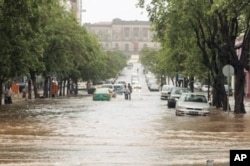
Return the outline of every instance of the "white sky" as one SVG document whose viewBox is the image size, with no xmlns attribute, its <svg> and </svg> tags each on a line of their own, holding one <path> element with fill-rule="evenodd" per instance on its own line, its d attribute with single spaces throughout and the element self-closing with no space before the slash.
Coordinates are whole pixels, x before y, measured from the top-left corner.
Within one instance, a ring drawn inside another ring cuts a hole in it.
<svg viewBox="0 0 250 166">
<path fill-rule="evenodd" d="M 123 20 L 129 20 L 133 21 L 135 20 L 144 21 L 148 21 L 147 11 L 146 13 L 145 9 L 137 8 L 136 9 L 136 4 L 138 0 L 82 0 L 82 8 L 87 11 L 83 12 L 82 13 L 82 22 L 85 23 L 107 22 L 111 22 L 114 18 L 119 18 Z"/>
</svg>

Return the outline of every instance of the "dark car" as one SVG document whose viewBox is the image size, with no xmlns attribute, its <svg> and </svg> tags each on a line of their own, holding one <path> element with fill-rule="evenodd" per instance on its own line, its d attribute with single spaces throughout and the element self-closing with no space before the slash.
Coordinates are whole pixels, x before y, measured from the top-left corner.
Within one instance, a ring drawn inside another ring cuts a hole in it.
<svg viewBox="0 0 250 166">
<path fill-rule="evenodd" d="M 173 87 L 171 90 L 170 94 L 169 92 L 168 103 L 168 108 L 175 108 L 176 102 L 180 97 L 182 93 L 188 93 L 192 91 L 188 88 L 180 87 Z"/>
</svg>

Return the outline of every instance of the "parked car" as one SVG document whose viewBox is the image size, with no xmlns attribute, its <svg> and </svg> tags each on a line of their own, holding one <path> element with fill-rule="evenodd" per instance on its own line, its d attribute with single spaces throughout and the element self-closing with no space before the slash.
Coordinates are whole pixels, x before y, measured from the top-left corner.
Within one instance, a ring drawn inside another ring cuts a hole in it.
<svg viewBox="0 0 250 166">
<path fill-rule="evenodd" d="M 182 93 L 187 93 L 192 91 L 188 88 L 180 87 L 173 87 L 171 90 L 170 94 L 169 92 L 168 103 L 168 108 L 174 108 L 176 104 L 177 99 L 178 100 Z"/>
<path fill-rule="evenodd" d="M 152 91 L 159 91 L 160 87 L 158 84 L 154 83 L 152 83 L 151 85 L 150 83 L 149 90 Z"/>
<path fill-rule="evenodd" d="M 87 82 L 78 82 L 77 84 L 78 90 L 86 90 L 87 88 Z"/>
<path fill-rule="evenodd" d="M 163 85 L 161 91 L 161 98 L 162 100 L 167 99 L 168 99 L 169 94 L 171 90 L 174 86 L 172 85 Z"/>
<path fill-rule="evenodd" d="M 201 89 L 203 92 L 207 92 L 209 88 L 209 91 L 212 91 L 212 86 L 210 86 L 206 84 L 202 85 Z"/>
<path fill-rule="evenodd" d="M 151 85 L 156 84 L 157 84 L 156 80 L 154 79 L 149 79 L 151 80 L 148 80 L 147 84 L 149 91 L 151 86 Z"/>
<path fill-rule="evenodd" d="M 233 96 L 233 89 L 226 84 L 224 85 L 225 89 L 225 90 L 228 96 Z"/>
<path fill-rule="evenodd" d="M 193 86 L 194 84 L 194 89 L 201 90 L 202 84 L 201 82 L 194 82 Z"/>
<path fill-rule="evenodd" d="M 196 115 L 205 116 L 209 114 L 210 112 L 210 104 L 207 99 L 206 96 L 207 95 L 195 93 L 182 93 L 179 99 L 176 103 L 176 116 L 189 115 Z"/>
<path fill-rule="evenodd" d="M 95 89 L 95 90 L 93 94 L 93 98 L 92 96 L 93 101 L 110 101 L 112 96 L 112 93 L 109 88 L 99 88 Z"/>
</svg>

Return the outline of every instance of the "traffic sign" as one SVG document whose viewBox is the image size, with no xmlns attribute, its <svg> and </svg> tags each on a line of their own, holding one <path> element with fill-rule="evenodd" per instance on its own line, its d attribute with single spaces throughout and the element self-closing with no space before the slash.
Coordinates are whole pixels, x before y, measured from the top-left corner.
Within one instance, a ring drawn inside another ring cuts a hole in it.
<svg viewBox="0 0 250 166">
<path fill-rule="evenodd" d="M 222 68 L 224 69 L 222 70 L 224 75 L 227 77 L 235 75 L 234 74 L 234 69 L 232 65 L 226 65 Z"/>
</svg>

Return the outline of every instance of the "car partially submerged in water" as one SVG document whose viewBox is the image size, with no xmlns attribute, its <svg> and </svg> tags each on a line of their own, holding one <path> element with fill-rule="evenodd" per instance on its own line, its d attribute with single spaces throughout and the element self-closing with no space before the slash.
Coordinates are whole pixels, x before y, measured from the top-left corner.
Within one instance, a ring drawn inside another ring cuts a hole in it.
<svg viewBox="0 0 250 166">
<path fill-rule="evenodd" d="M 120 95 L 124 93 L 124 84 L 117 84 L 119 83 L 113 85 L 114 87 L 114 91 L 116 94 L 120 94 Z"/>
<path fill-rule="evenodd" d="M 210 108 L 211 106 L 209 102 L 204 94 L 194 93 L 182 93 L 179 99 L 177 100 L 176 105 L 176 116 L 188 115 L 205 116 L 209 114 L 210 112 Z"/>
<path fill-rule="evenodd" d="M 95 90 L 93 94 L 93 98 L 92 96 L 93 101 L 110 101 L 112 97 L 112 93 L 111 93 L 109 88 L 99 88 L 95 89 Z"/>
<path fill-rule="evenodd" d="M 168 99 L 169 94 L 171 91 L 171 89 L 175 86 L 173 85 L 163 85 L 161 91 L 161 100 Z"/>
<path fill-rule="evenodd" d="M 176 102 L 180 97 L 182 93 L 188 93 L 192 91 L 188 88 L 182 87 L 173 87 L 169 93 L 167 106 L 169 107 L 167 108 L 175 108 L 176 104 Z"/>
<path fill-rule="evenodd" d="M 112 97 L 116 97 L 115 89 L 114 84 L 110 84 L 106 83 L 107 84 L 102 84 L 101 87 L 104 88 L 108 88 L 111 93 L 112 93 Z"/>
</svg>

